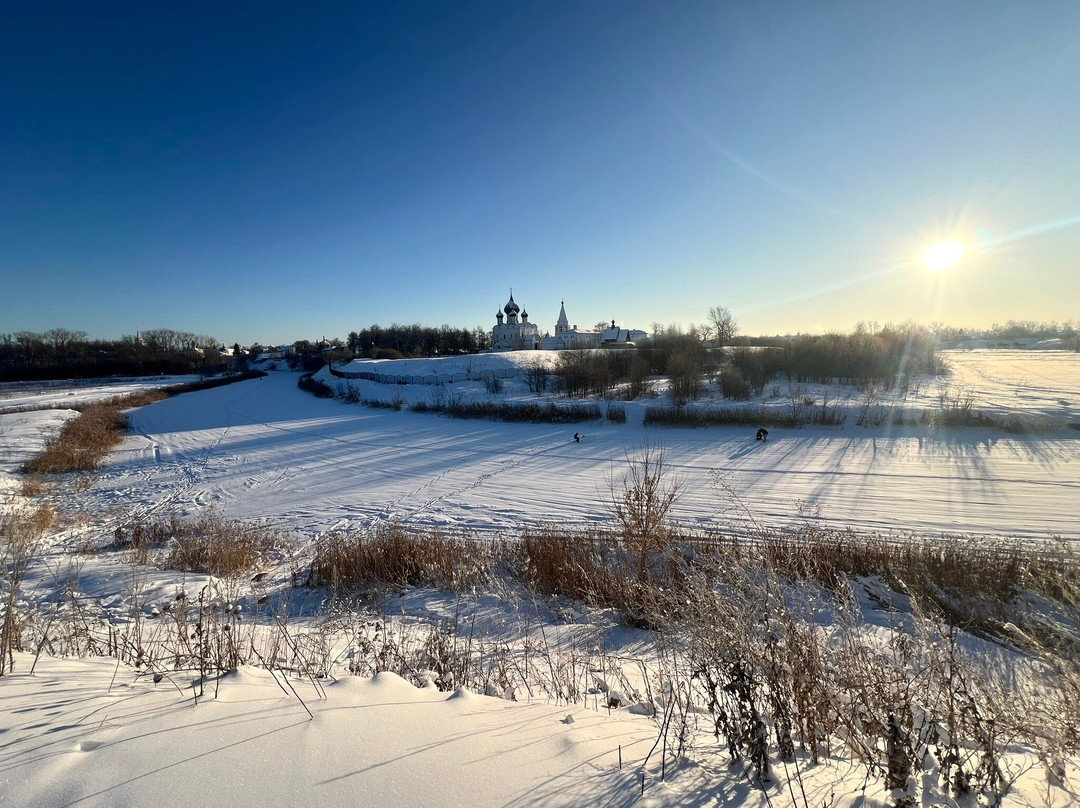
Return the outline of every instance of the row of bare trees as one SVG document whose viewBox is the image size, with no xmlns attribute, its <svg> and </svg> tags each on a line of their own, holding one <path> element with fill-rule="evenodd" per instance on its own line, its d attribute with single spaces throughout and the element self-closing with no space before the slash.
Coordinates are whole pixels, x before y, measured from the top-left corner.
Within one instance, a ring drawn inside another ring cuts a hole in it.
<svg viewBox="0 0 1080 808">
<path fill-rule="evenodd" d="M 561 351 L 556 362 L 549 363 L 546 357 L 539 357 L 525 366 L 525 376 L 532 390 L 538 394 L 555 390 L 571 397 L 613 397 L 618 395 L 632 400 L 649 392 L 654 376 L 666 376 L 669 380 L 671 394 L 676 403 L 682 404 L 697 398 L 700 392 L 703 374 L 714 369 L 719 357 L 711 352 L 693 335 L 673 332 L 654 337 L 632 349 L 594 349 Z"/>
<path fill-rule="evenodd" d="M 660 337 L 688 336 L 713 347 L 723 347 L 735 344 L 739 331 L 738 320 L 726 306 L 714 306 L 709 309 L 706 320 L 701 323 L 692 323 L 684 329 L 681 325 L 665 325 L 659 322 L 653 322 L 650 327 L 653 338 Z"/>
<path fill-rule="evenodd" d="M 1046 322 L 1009 320 L 1005 324 L 995 323 L 988 328 L 971 328 L 947 326 L 941 323 L 932 323 L 929 328 L 941 342 L 960 347 L 974 340 L 985 340 L 996 341 L 1006 345 L 1015 340 L 1030 339 L 1060 339 L 1064 350 L 1080 351 L 1080 322 L 1071 320 L 1061 323 L 1054 321 Z"/>
<path fill-rule="evenodd" d="M 0 380 L 10 381 L 99 376 L 116 374 L 135 375 L 159 373 L 215 372 L 229 361 L 222 353 L 219 342 L 213 337 L 168 329 L 154 329 L 112 340 L 90 339 L 84 331 L 55 328 L 44 332 L 19 331 L 14 333 L 0 333 Z"/>
</svg>

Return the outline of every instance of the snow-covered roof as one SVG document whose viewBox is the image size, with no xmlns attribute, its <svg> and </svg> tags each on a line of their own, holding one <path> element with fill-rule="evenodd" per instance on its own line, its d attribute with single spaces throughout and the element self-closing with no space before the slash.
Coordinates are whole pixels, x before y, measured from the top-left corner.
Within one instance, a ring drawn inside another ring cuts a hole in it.
<svg viewBox="0 0 1080 808">
<path fill-rule="evenodd" d="M 622 329 L 615 326 L 604 331 L 601 340 L 602 343 L 627 343 L 631 341 L 630 336 L 630 331 L 627 329 Z"/>
</svg>

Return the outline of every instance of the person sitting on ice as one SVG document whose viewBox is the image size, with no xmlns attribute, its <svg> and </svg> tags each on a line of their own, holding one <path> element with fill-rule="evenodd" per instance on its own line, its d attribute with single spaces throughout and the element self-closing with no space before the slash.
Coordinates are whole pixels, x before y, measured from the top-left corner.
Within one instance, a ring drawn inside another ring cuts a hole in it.
<svg viewBox="0 0 1080 808">
<path fill-rule="evenodd" d="M 756 440 L 767 441 L 768 435 L 768 430 L 763 427 L 757 430 L 756 436 Z"/>
<path fill-rule="evenodd" d="M 574 437 L 575 442 L 581 443 L 581 437 L 582 437 L 579 433 L 575 432 Z"/>
</svg>

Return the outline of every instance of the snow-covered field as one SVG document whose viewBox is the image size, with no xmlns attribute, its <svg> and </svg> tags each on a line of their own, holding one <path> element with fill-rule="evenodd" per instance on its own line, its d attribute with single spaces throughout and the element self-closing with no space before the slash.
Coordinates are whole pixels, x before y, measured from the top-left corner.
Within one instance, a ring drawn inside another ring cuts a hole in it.
<svg viewBox="0 0 1080 808">
<path fill-rule="evenodd" d="M 756 523 L 780 525 L 810 519 L 836 526 L 932 536 L 956 533 L 1001 538 L 1080 538 L 1080 432 L 1064 427 L 1035 435 L 1012 435 L 987 428 L 930 429 L 845 426 L 774 430 L 765 444 L 745 428 L 644 428 L 642 402 L 630 402 L 625 425 L 601 421 L 584 425 L 510 424 L 467 420 L 318 399 L 296 387 L 296 374 L 278 371 L 263 378 L 172 398 L 131 413 L 132 432 L 88 487 L 66 492 L 60 509 L 81 515 L 69 541 L 81 541 L 85 532 L 108 535 L 116 526 L 156 515 L 192 516 L 211 508 L 230 518 L 267 523 L 295 534 L 303 543 L 327 531 L 394 522 L 484 534 L 547 524 L 581 527 L 610 521 L 610 495 L 632 457 L 646 445 L 663 446 L 671 474 L 682 482 L 682 494 L 673 517 L 701 531 Z M 1000 364 L 992 364 L 993 352 L 970 352 L 951 356 L 958 381 L 984 379 L 976 390 L 981 406 L 1001 406 L 1015 398 L 1013 383 L 1037 377 L 1067 412 L 1080 396 L 1080 354 L 999 352 Z M 20 499 L 17 469 L 73 412 L 50 410 L 0 416 L 0 506 L 10 507 Z M 364 397 L 429 401 L 441 394 L 489 396 L 481 382 L 433 387 L 355 381 Z M 118 571 L 96 579 L 94 595 L 108 596 L 123 575 Z M 501 398 L 533 399 L 522 381 L 507 380 Z M 473 357 L 472 362 L 504 366 L 518 355 Z M 576 430 L 585 434 L 580 444 L 571 439 Z M 116 393 L 106 384 L 101 397 Z"/>
<path fill-rule="evenodd" d="M 643 402 L 627 403 L 628 423 L 570 426 L 472 421 L 318 399 L 296 388 L 296 374 L 279 374 L 169 399 L 131 413 L 132 433 L 87 488 L 57 494 L 61 509 L 79 517 L 68 523 L 28 586 L 60 585 L 70 550 L 131 520 L 166 514 L 195 515 L 213 507 L 230 518 L 271 523 L 306 541 L 328 530 L 398 522 L 483 534 L 548 523 L 584 526 L 610 520 L 610 487 L 645 444 L 661 445 L 684 490 L 674 517 L 698 529 L 722 528 L 734 520 L 780 524 L 799 519 L 821 519 L 832 525 L 934 536 L 949 533 L 1041 539 L 1054 535 L 1080 539 L 1080 432 L 1064 428 L 1033 436 L 1015 436 L 984 428 L 945 430 L 846 426 L 773 430 L 766 444 L 744 428 L 648 429 L 642 426 Z M 302 681 L 295 685 L 314 718 L 264 670 L 243 670 L 224 679 L 216 693 L 194 704 L 190 676 L 151 681 L 106 660 L 41 660 L 30 677 L 31 657 L 18 655 L 15 675 L 0 678 L 0 805 L 143 805 L 183 798 L 188 804 L 283 805 L 305 801 L 386 806 L 491 805 L 761 805 L 789 798 L 778 786 L 766 796 L 737 769 L 704 761 L 639 794 L 637 768 L 657 735 L 651 718 L 584 706 L 496 699 L 418 689 L 387 674 L 371 682 L 345 678 L 322 690 Z M 980 407 L 1022 411 L 1072 421 L 1080 405 L 1080 354 L 973 352 L 953 354 L 954 380 L 977 396 Z M 20 507 L 16 469 L 71 412 L 45 411 L 0 416 L 0 507 Z M 128 620 L 133 605 L 129 570 L 116 560 L 80 557 L 83 590 L 107 619 Z M 808 805 L 878 805 L 888 796 L 874 785 L 863 794 L 858 769 L 829 764 L 806 778 Z M 361 397 L 429 402 L 449 389 L 356 382 Z M 141 608 L 206 578 L 149 569 Z M 1069 805 L 1067 791 L 1019 783 L 1009 798 L 1016 805 Z M 452 615 L 454 602 L 398 603 L 399 609 Z M 483 381 L 454 385 L 454 396 L 488 396 Z M 502 398 L 529 398 L 522 383 L 508 379 Z M 474 358 L 474 365 L 518 360 L 495 356 Z M 111 385 L 78 396 L 116 394 Z M 429 367 L 382 372 L 427 373 Z M 617 767 L 620 745 L 628 766 Z"/>
<path fill-rule="evenodd" d="M 610 482 L 620 478 L 627 460 L 647 444 L 663 445 L 671 471 L 682 480 L 684 493 L 674 516 L 688 525 L 711 529 L 751 515 L 760 522 L 781 523 L 807 517 L 863 529 L 1044 538 L 1055 535 L 1077 538 L 1080 495 L 1080 433 L 1067 429 L 1031 436 L 1015 436 L 982 427 L 931 431 L 921 428 L 811 427 L 773 430 L 767 443 L 756 442 L 751 430 L 733 427 L 700 429 L 644 428 L 639 403 L 629 403 L 627 424 L 600 422 L 578 426 L 471 421 L 317 399 L 296 388 L 294 373 L 272 373 L 269 377 L 171 399 L 132 413 L 133 433 L 111 459 L 93 488 L 78 497 L 79 510 L 129 514 L 173 511 L 186 515 L 211 506 L 234 518 L 267 520 L 305 534 L 393 521 L 483 532 L 553 522 L 582 525 L 608 520 Z M 428 399 L 448 389 L 359 382 L 362 395 Z M 586 433 L 582 443 L 572 441 L 575 430 Z"/>
<path fill-rule="evenodd" d="M 972 391 L 976 400 L 976 406 L 1008 412 L 1033 413 L 1080 423 L 1080 353 L 1055 351 L 1040 352 L 999 350 L 944 351 L 945 358 L 953 370 L 951 381 L 954 385 Z"/>
<path fill-rule="evenodd" d="M 0 383 L 0 413 L 14 409 L 62 407 L 72 406 L 115 396 L 126 395 L 167 386 L 197 381 L 200 377 L 193 375 L 159 376 L 109 380 L 58 381 L 35 383 Z"/>
</svg>

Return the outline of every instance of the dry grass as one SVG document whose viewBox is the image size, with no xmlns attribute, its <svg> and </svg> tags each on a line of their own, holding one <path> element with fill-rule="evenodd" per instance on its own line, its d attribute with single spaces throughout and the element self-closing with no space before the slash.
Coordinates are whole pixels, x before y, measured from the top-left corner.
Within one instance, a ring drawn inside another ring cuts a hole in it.
<svg viewBox="0 0 1080 808">
<path fill-rule="evenodd" d="M 522 403 L 511 402 L 457 401 L 448 401 L 441 403 L 416 402 L 410 408 L 417 412 L 435 412 L 462 419 L 483 419 L 508 422 L 551 423 L 566 424 L 597 420 L 602 418 L 603 414 L 598 404 L 586 402 L 576 402 L 564 404 L 528 402 Z"/>
<path fill-rule="evenodd" d="M 1036 667 L 1021 661 L 977 656 L 961 649 L 949 627 L 915 611 L 898 619 L 884 639 L 877 629 L 863 622 L 855 588 L 838 587 L 835 599 L 814 594 L 812 589 L 790 585 L 758 564 L 724 564 L 695 579 L 670 601 L 680 609 L 665 608 L 664 633 L 686 644 L 692 689 L 689 701 L 706 707 L 733 760 L 746 760 L 757 780 L 768 781 L 773 760 L 794 761 L 797 746 L 807 751 L 814 760 L 831 754 L 834 743 L 846 747 L 845 755 L 864 765 L 869 776 L 883 776 L 895 788 L 905 789 L 929 754 L 945 773 L 944 788 L 959 797 L 967 790 L 1000 795 L 1009 789 L 1008 775 L 1001 766 L 1003 750 L 1012 742 L 1040 738 L 1043 716 L 1033 713 L 1029 685 L 1038 678 Z M 831 611 L 829 631 L 817 630 L 814 614 Z M 1065 706 L 1061 698 L 1049 698 L 1055 709 Z"/>
<path fill-rule="evenodd" d="M 65 424 L 58 436 L 47 442 L 43 451 L 37 456 L 27 461 L 23 467 L 24 472 L 32 474 L 49 473 L 61 473 L 90 470 L 97 468 L 113 447 L 120 442 L 126 423 L 119 410 L 105 405 L 94 405 L 83 408 L 79 416 Z"/>
<path fill-rule="evenodd" d="M 664 714 L 659 729 L 676 759 L 690 747 L 696 722 L 705 720 L 732 757 L 764 783 L 778 762 L 794 763 L 800 748 L 814 761 L 841 754 L 902 791 L 920 778 L 922 760 L 933 760 L 941 774 L 933 788 L 958 801 L 1006 794 L 1015 775 L 1007 759 L 1010 748 L 1037 748 L 1048 764 L 1080 749 L 1080 655 L 1067 640 L 1080 624 L 1078 556 L 1071 546 L 992 545 L 958 537 L 929 543 L 808 527 L 738 539 L 668 534 L 669 540 L 649 549 L 643 576 L 636 548 L 620 531 L 575 533 L 557 528 L 525 533 L 520 540 L 479 541 L 396 525 L 357 534 L 335 534 L 320 540 L 308 582 L 346 592 L 381 583 L 447 587 L 463 593 L 512 579 L 534 592 L 615 609 L 628 622 L 654 629 L 658 652 L 645 676 L 664 704 L 646 694 L 639 700 Z M 274 611 L 271 631 L 256 632 L 248 610 L 263 603 L 234 579 L 222 589 L 220 580 L 162 607 L 161 620 L 86 629 L 87 620 L 72 618 L 70 636 L 49 639 L 56 648 L 90 652 L 91 646 L 157 672 L 196 668 L 203 677 L 247 663 L 284 667 L 306 676 L 325 677 L 335 665 L 334 647 L 346 639 L 350 671 L 363 674 L 390 669 L 419 682 L 430 676 L 443 688 L 466 686 L 496 695 L 533 685 L 560 701 L 579 701 L 593 684 L 597 661 L 576 649 L 563 653 L 527 640 L 518 645 L 473 634 L 469 622 L 397 625 L 338 613 L 318 628 L 292 631 Z M 194 523 L 171 518 L 118 531 L 116 547 L 171 546 L 171 564 L 222 575 L 246 569 L 267 549 L 264 533 L 212 516 Z M 971 624 L 965 604 L 977 604 L 979 620 L 1006 620 L 1025 636 L 1022 655 L 963 641 Z M 1018 598 L 1042 597 L 1032 623 L 1058 610 L 1062 626 L 1040 635 L 1016 617 Z M 47 512 L 34 516 L 36 529 L 50 522 Z M 256 548 L 253 556 L 233 551 L 237 545 Z M 228 559 L 228 572 L 210 559 Z"/>
<path fill-rule="evenodd" d="M 938 788 L 958 799 L 967 793 L 1001 797 L 1015 777 L 1003 757 L 1017 744 L 1037 745 L 1049 757 L 1072 754 L 1080 745 L 1080 654 L 1075 653 L 1080 559 L 1069 546 L 1037 548 L 1017 543 L 997 547 L 962 537 L 923 542 L 808 528 L 788 534 L 769 533 L 742 540 L 672 535 L 670 543 L 651 549 L 643 577 L 635 549 L 619 532 L 548 530 L 525 533 L 520 542 L 464 543 L 396 526 L 375 534 L 327 539 L 310 583 L 329 584 L 384 582 L 449 585 L 461 591 L 500 570 L 538 593 L 613 609 L 630 623 L 655 629 L 666 669 L 660 674 L 672 696 L 662 726 L 672 748 L 683 750 L 696 717 L 707 713 L 732 758 L 745 761 L 754 777 L 768 781 L 774 761 L 793 762 L 800 747 L 814 760 L 833 755 L 839 744 L 873 776 L 903 788 L 918 778 L 922 760 L 933 758 L 943 774 Z M 1013 655 L 969 649 L 957 639 L 966 631 L 993 625 L 1025 654 Z M 1064 615 L 1061 626 L 1032 630 L 1047 614 L 1034 611 L 1025 624 L 1023 598 L 1035 596 Z M 864 610 L 892 609 L 891 632 L 865 622 Z M 380 645 L 363 648 L 380 661 L 387 653 L 385 634 L 374 633 Z M 464 552 L 481 577 L 459 574 Z"/>
<path fill-rule="evenodd" d="M 165 564 L 168 568 L 192 572 L 203 572 L 218 576 L 231 576 L 250 571 L 272 550 L 285 542 L 283 536 L 276 531 L 228 520 L 215 513 L 207 513 L 192 521 L 170 521 L 171 548 Z"/>
<path fill-rule="evenodd" d="M 1068 542 L 1036 546 L 1028 543 L 985 540 L 958 536 L 935 539 L 861 534 L 846 530 L 764 531 L 750 538 L 682 535 L 672 532 L 669 543 L 639 555 L 640 545 L 626 542 L 620 534 L 592 530 L 582 533 L 553 528 L 523 534 L 520 555 L 497 560 L 535 591 L 615 610 L 630 626 L 655 627 L 685 611 L 686 591 L 704 576 L 717 591 L 732 592 L 730 569 L 754 570 L 796 591 L 847 593 L 855 581 L 866 597 L 882 599 L 879 605 L 887 609 L 914 610 L 947 625 L 1035 655 L 1050 648 L 1053 654 L 1080 659 L 1080 636 L 1069 627 L 1080 622 L 1080 550 Z M 672 600 L 657 613 L 659 598 Z"/>
<path fill-rule="evenodd" d="M 361 533 L 335 533 L 320 539 L 307 582 L 312 586 L 328 586 L 336 590 L 352 591 L 377 583 L 400 585 L 427 585 L 463 589 L 489 582 L 492 578 L 494 554 L 490 545 L 465 538 L 445 535 L 439 532 L 406 528 L 399 525 L 386 525 Z"/>
<path fill-rule="evenodd" d="M 22 469 L 25 474 L 64 473 L 79 471 L 91 471 L 97 469 L 113 448 L 120 443 L 127 428 L 127 420 L 121 411 L 143 406 L 168 397 L 162 391 L 151 391 L 109 399 L 105 401 L 81 406 L 77 417 L 66 423 L 57 436 L 48 442 L 40 454 L 24 463 Z"/>
<path fill-rule="evenodd" d="M 380 584 L 395 586 L 433 586 L 462 591 L 493 584 L 500 573 L 523 583 L 535 592 L 616 609 L 630 625 L 646 625 L 657 587 L 676 585 L 684 576 L 685 559 L 678 551 L 647 557 L 644 578 L 637 543 L 629 547 L 619 534 L 597 530 L 581 533 L 552 528 L 525 532 L 519 540 L 486 541 L 390 523 L 359 533 L 332 533 L 318 540 L 305 585 L 329 587 L 337 593 L 356 593 Z M 252 555 L 264 555 L 266 546 L 254 554 L 246 552 L 264 533 L 211 515 L 191 524 L 174 517 L 117 530 L 113 549 L 130 549 L 139 563 L 147 563 L 151 548 L 169 545 L 172 549 L 164 566 L 223 575 L 250 569 Z"/>
<path fill-rule="evenodd" d="M 59 516 L 55 508 L 47 503 L 35 508 L 17 511 L 0 517 L 0 541 L 6 545 L 12 542 L 37 541 L 41 539 L 45 533 L 57 526 L 59 520 Z"/>
<path fill-rule="evenodd" d="M 165 518 L 161 518 L 148 522 L 139 522 L 124 526 L 118 526 L 114 532 L 114 540 L 110 549 L 130 551 L 132 562 L 145 565 L 149 563 L 151 550 L 166 545 L 174 535 L 180 534 L 185 530 L 182 520 L 174 513 Z"/>
<path fill-rule="evenodd" d="M 545 530 L 527 531 L 521 538 L 520 554 L 503 562 L 508 569 L 531 589 L 543 595 L 566 598 L 602 608 L 612 608 L 625 624 L 641 628 L 655 627 L 657 595 L 665 587 L 679 588 L 685 576 L 684 556 L 672 549 L 646 554 L 643 567 L 640 542 L 628 547 L 620 534 L 598 530 L 576 533 L 549 527 Z"/>
<path fill-rule="evenodd" d="M 22 497 L 35 497 L 44 494 L 48 489 L 41 477 L 35 474 L 31 474 L 23 478 L 21 483 L 19 492 Z"/>
<path fill-rule="evenodd" d="M 96 470 L 114 447 L 120 443 L 128 425 L 124 410 L 139 408 L 180 394 L 217 387 L 266 374 L 259 372 L 208 380 L 114 397 L 103 401 L 74 407 L 80 414 L 64 426 L 56 437 L 48 442 L 41 453 L 23 464 L 22 471 L 27 474 L 51 473 L 55 474 Z"/>
<path fill-rule="evenodd" d="M 1002 539 L 991 540 L 960 536 L 925 537 L 867 534 L 846 530 L 805 526 L 793 531 L 762 531 L 751 539 L 728 538 L 717 551 L 735 560 L 762 564 L 769 572 L 792 582 L 814 581 L 833 589 L 849 579 L 879 577 L 891 590 L 911 598 L 920 609 L 951 624 L 999 641 L 1008 639 L 1008 623 L 1046 639 L 1045 621 L 1027 606 L 1033 596 L 1064 609 L 1080 609 L 1080 553 L 1074 544 L 1063 541 L 1043 544 Z"/>
<path fill-rule="evenodd" d="M 613 605 L 624 602 L 636 579 L 636 570 L 633 559 L 621 551 L 615 534 L 592 530 L 582 533 L 571 533 L 553 527 L 542 530 L 525 532 L 521 542 L 522 552 L 520 577 L 541 594 L 565 597 L 587 603 Z"/>
<path fill-rule="evenodd" d="M 208 512 L 193 520 L 184 520 L 174 514 L 155 520 L 117 527 L 109 549 L 130 551 L 132 563 L 145 565 L 153 561 L 152 553 L 156 549 L 167 550 L 161 562 L 164 567 L 189 572 L 202 572 L 221 577 L 238 575 L 252 570 L 270 553 L 287 545 L 285 537 L 277 531 L 226 519 L 216 512 Z"/>
<path fill-rule="evenodd" d="M 741 407 L 705 407 L 649 406 L 645 409 L 644 424 L 649 425 L 700 427 L 722 425 L 730 425 L 782 427 L 797 427 L 803 425 L 806 421 L 788 412 L 776 409 L 750 405 Z"/>
<path fill-rule="evenodd" d="M 13 651 L 22 649 L 23 620 L 20 605 L 20 591 L 27 572 L 38 556 L 44 535 L 57 524 L 58 517 L 54 508 L 46 504 L 34 509 L 19 511 L 0 516 L 0 593 L 2 593 L 0 621 L 0 677 L 14 666 Z"/>
</svg>

